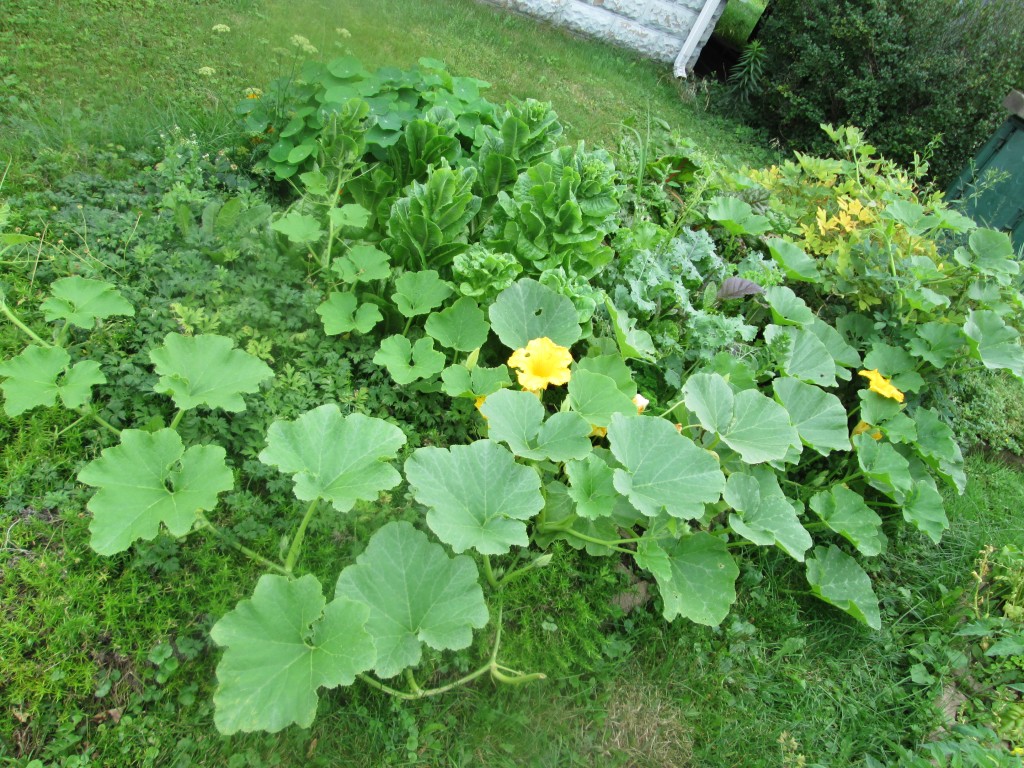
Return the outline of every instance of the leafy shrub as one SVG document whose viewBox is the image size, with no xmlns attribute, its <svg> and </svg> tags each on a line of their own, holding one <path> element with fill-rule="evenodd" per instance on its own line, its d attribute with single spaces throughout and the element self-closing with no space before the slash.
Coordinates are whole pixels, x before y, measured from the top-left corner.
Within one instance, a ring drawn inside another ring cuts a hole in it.
<svg viewBox="0 0 1024 768">
<path fill-rule="evenodd" d="M 1024 456 L 1024 445 L 1021 440 L 1024 433 L 1024 388 L 1019 380 L 1003 372 L 983 370 L 968 373 L 947 383 L 942 394 L 949 398 L 948 405 L 943 405 L 965 451 L 978 448 L 999 452 L 1006 451 L 1019 456 Z"/>
<path fill-rule="evenodd" d="M 1024 36 L 1024 8 L 1018 0 L 999 3 L 980 0 L 872 0 L 868 2 L 821 0 L 776 0 L 759 36 L 766 54 L 763 90 L 752 92 L 756 118 L 796 149 L 823 155 L 832 148 L 817 126 L 823 123 L 859 125 L 884 154 L 908 166 L 941 135 L 941 143 L 930 160 L 933 180 L 947 185 L 965 166 L 973 151 L 1003 119 L 1000 103 L 1008 91 L 1024 82 L 1024 64 L 1017 45 Z"/>
</svg>

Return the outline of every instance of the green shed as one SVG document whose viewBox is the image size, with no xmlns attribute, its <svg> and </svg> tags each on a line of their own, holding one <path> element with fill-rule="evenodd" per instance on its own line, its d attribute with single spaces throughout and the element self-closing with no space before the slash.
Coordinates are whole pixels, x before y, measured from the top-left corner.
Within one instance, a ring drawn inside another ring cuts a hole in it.
<svg viewBox="0 0 1024 768">
<path fill-rule="evenodd" d="M 965 212 L 982 225 L 1008 232 L 1018 251 L 1024 251 L 1024 93 L 1014 90 L 1003 102 L 1009 113 L 1009 117 L 976 156 L 971 166 L 963 171 L 946 194 L 949 199 L 966 199 Z M 1006 176 L 1002 181 L 986 188 L 978 194 L 973 194 L 977 184 L 990 171 Z"/>
</svg>

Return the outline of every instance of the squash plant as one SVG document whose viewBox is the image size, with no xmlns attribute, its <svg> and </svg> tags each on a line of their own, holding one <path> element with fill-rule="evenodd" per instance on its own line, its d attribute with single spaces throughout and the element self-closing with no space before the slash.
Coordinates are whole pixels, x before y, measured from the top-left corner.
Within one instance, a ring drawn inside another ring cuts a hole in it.
<svg viewBox="0 0 1024 768">
<path fill-rule="evenodd" d="M 885 550 L 885 527 L 905 520 L 936 542 L 948 526 L 938 483 L 964 488 L 963 460 L 949 427 L 919 398 L 940 366 L 987 365 L 1021 371 L 1010 267 L 997 234 L 975 229 L 955 256 L 957 281 L 927 286 L 959 311 L 945 319 L 913 304 L 905 275 L 922 264 L 867 248 L 856 270 L 779 237 L 765 239 L 772 216 L 726 195 L 711 204 L 706 217 L 736 237 L 759 243 L 794 287 L 722 275 L 700 288 L 709 302 L 728 301 L 753 333 L 714 357 L 697 355 L 653 393 L 638 386 L 659 351 L 649 331 L 590 280 L 608 266 L 620 190 L 614 167 L 604 153 L 547 145 L 558 133 L 543 107 L 484 109 L 464 121 L 454 108 L 475 96 L 439 71 L 369 76 L 347 59 L 315 71 L 298 98 L 336 106 L 293 114 L 268 162 L 294 185 L 299 198 L 269 223 L 282 249 L 307 263 L 309 277 L 325 290 L 319 311 L 326 334 L 376 334 L 381 340 L 375 359 L 407 393 L 434 388 L 478 406 L 482 438 L 463 445 L 419 446 L 397 467 L 407 437 L 395 424 L 327 403 L 270 425 L 258 461 L 291 479 L 293 498 L 276 499 L 282 510 L 298 509 L 283 552 L 254 552 L 215 524 L 218 499 L 236 483 L 222 445 L 186 445 L 178 430 L 184 414 L 201 408 L 237 414 L 274 372 L 222 336 L 169 334 L 151 353 L 156 393 L 170 397 L 178 411 L 165 425 L 120 429 L 102 419 L 91 392 L 107 375 L 76 340 L 99 323 L 135 312 L 111 283 L 74 277 L 55 281 L 41 307 L 44 320 L 56 324 L 48 341 L 0 301 L 0 312 L 30 339 L 22 353 L 0 364 L 6 412 L 12 417 L 59 401 L 119 437 L 77 476 L 96 490 L 90 501 L 92 547 L 102 555 L 120 552 L 164 529 L 178 537 L 203 529 L 264 569 L 252 592 L 214 625 L 211 638 L 223 648 L 214 700 L 216 726 L 225 734 L 311 724 L 321 691 L 361 683 L 402 699 L 438 695 L 485 676 L 508 685 L 543 679 L 543 672 L 516 671 L 499 662 L 503 585 L 550 561 L 549 544 L 559 539 L 591 556 L 619 558 L 657 582 L 662 615 L 716 626 L 729 615 L 744 554 L 757 547 L 775 548 L 802 565 L 810 593 L 876 630 L 882 625 L 877 599 L 862 561 Z M 340 516 L 404 483 L 422 511 L 422 527 L 385 519 L 353 562 L 340 563 L 333 589 L 302 569 L 302 554 L 311 522 L 328 509 Z M 867 316 L 822 310 L 842 280 L 862 280 L 866 297 L 885 262 L 905 328 L 885 335 Z M 461 650 L 490 626 L 492 648 L 477 668 L 450 682 L 424 688 L 415 673 L 427 650 Z M 895 243 L 915 210 L 892 202 L 879 215 Z M 397 124 L 373 100 L 387 84 L 386 104 L 409 107 Z M 269 105 L 257 103 L 248 112 L 258 124 Z M 970 228 L 948 214 L 941 228 Z"/>
</svg>

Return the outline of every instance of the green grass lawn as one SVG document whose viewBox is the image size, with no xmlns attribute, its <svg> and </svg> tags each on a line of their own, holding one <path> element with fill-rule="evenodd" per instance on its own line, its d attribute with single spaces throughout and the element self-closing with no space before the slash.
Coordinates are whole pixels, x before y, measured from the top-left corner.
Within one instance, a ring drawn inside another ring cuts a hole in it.
<svg viewBox="0 0 1024 768">
<path fill-rule="evenodd" d="M 0 412 L 0 705 L 0 766 L 83 768 L 95 766 L 467 766 L 776 767 L 861 765 L 868 754 L 894 764 L 894 748 L 923 742 L 941 724 L 934 703 L 942 687 L 941 663 L 928 661 L 938 679 L 925 683 L 911 671 L 925 653 L 963 646 L 952 634 L 967 609 L 977 555 L 984 546 L 1024 545 L 1019 519 L 1024 497 L 1021 473 L 980 455 L 967 462 L 971 483 L 965 496 L 946 498 L 952 527 L 938 547 L 907 529 L 894 529 L 872 575 L 882 604 L 883 629 L 874 633 L 808 595 L 801 565 L 780 554 L 764 554 L 743 566 L 734 610 L 720 628 L 664 622 L 653 599 L 624 611 L 621 596 L 633 588 L 613 562 L 567 551 L 510 587 L 503 657 L 511 667 L 547 672 L 548 680 L 513 689 L 482 682 L 435 699 L 401 703 L 363 685 L 324 693 L 313 728 L 222 738 L 213 727 L 211 698 L 219 653 L 207 636 L 212 623 L 249 592 L 257 571 L 211 539 L 162 537 L 107 559 L 89 549 L 87 490 L 73 479 L 83 462 L 97 454 L 104 436 L 62 411 L 48 408 L 13 420 Z M 420 56 L 443 59 L 452 72 L 489 80 L 491 100 L 528 96 L 551 101 L 575 140 L 613 146 L 625 118 L 650 114 L 665 120 L 709 155 L 764 165 L 777 159 L 749 128 L 708 112 L 696 91 L 676 84 L 665 68 L 467 0 L 283 1 L 228 0 L 0 0 L 0 167 L 10 167 L 0 195 L 25 225 L 47 229 L 46 247 L 0 265 L 0 285 L 33 307 L 58 264 L 98 258 L 138 279 L 135 288 L 194 297 L 199 314 L 154 304 L 152 320 L 215 325 L 219 309 L 260 293 L 282 327 L 271 343 L 282 383 L 267 398 L 362 402 L 388 393 L 367 371 L 372 349 L 355 339 L 333 346 L 311 338 L 301 323 L 318 326 L 305 273 L 286 263 L 255 263 L 250 276 L 161 248 L 175 230 L 160 202 L 179 179 L 169 171 L 137 181 L 175 141 L 173 127 L 197 133 L 198 153 L 231 150 L 243 139 L 231 110 L 243 93 L 295 68 L 301 54 L 291 38 L 300 34 L 326 58 L 350 52 L 370 67 L 413 65 Z M 368 506 L 344 522 L 325 521 L 308 564 L 327 575 L 340 554 L 358 552 L 378 510 Z M 236 529 L 271 551 L 279 543 L 281 514 L 253 488 L 232 495 Z M 426 396 L 418 418 L 435 426 L 419 438 L 441 441 L 450 414 Z M 448 678 L 473 664 L 470 652 L 429 660 L 425 674 Z M 153 378 L 128 359 L 107 361 L 141 388 Z M 21 340 L 7 322 L 0 325 L 0 359 L 19 351 Z M 321 365 L 315 377 L 284 368 L 289 355 Z M 396 420 L 421 406 L 389 402 Z M 408 514 L 410 501 L 395 497 L 389 514 Z M 141 347 L 144 330 L 121 341 Z"/>
</svg>

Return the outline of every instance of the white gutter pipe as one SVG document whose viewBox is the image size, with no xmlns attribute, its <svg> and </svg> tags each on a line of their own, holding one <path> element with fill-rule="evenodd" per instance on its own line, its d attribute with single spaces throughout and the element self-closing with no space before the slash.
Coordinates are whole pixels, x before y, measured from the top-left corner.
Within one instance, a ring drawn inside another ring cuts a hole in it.
<svg viewBox="0 0 1024 768">
<path fill-rule="evenodd" d="M 716 12 L 727 0 L 707 0 L 698 15 L 675 61 L 673 70 L 676 77 L 687 78 L 689 64 L 706 32 Z"/>
</svg>

